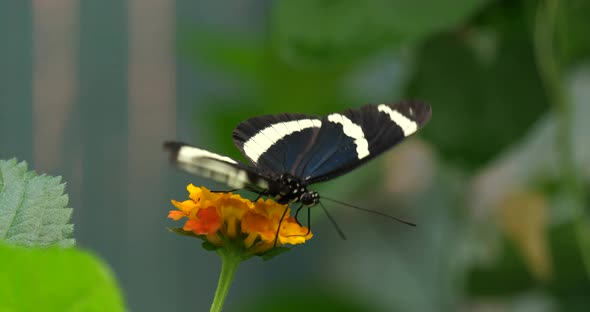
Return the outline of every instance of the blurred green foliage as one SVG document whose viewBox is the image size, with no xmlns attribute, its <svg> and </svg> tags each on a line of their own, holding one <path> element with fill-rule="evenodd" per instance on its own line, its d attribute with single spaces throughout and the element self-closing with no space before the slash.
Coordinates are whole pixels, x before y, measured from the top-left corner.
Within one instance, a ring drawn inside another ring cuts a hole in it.
<svg viewBox="0 0 590 312">
<path fill-rule="evenodd" d="M 349 312 L 372 311 L 386 311 L 373 304 L 356 299 L 338 292 L 316 286 L 319 282 L 315 283 L 310 283 L 309 287 L 295 290 L 290 288 L 279 287 L 278 289 L 272 289 L 263 297 L 250 303 L 242 305 L 234 311 L 247 312 L 270 312 L 277 311 L 288 312 L 311 311 L 330 311 Z"/>
<path fill-rule="evenodd" d="M 530 270 L 522 259 L 522 254 L 510 240 L 504 240 L 502 244 L 503 248 L 499 253 L 500 257 L 492 266 L 478 266 L 474 267 L 469 277 L 466 289 L 470 296 L 477 298 L 511 297 L 531 290 L 542 291 L 547 294 L 551 294 L 556 301 L 561 311 L 587 311 L 589 300 L 588 295 L 590 291 L 590 281 L 584 273 L 585 269 L 578 247 L 573 225 L 569 223 L 555 227 L 549 231 L 549 242 L 551 250 L 553 271 L 551 279 L 541 283 L 530 274 Z"/>
<path fill-rule="evenodd" d="M 526 21 L 526 13 L 522 6 L 510 5 L 482 12 L 475 20 L 474 24 L 456 33 L 433 37 L 422 45 L 417 53 L 417 63 L 415 72 L 408 85 L 408 95 L 413 98 L 425 98 L 433 103 L 436 116 L 424 131 L 429 140 L 436 142 L 437 149 L 448 160 L 471 169 L 475 169 L 491 160 L 511 144 L 520 139 L 532 125 L 549 107 L 535 64 L 530 28 Z"/>
<path fill-rule="evenodd" d="M 409 43 L 419 41 L 431 35 L 450 30 L 462 24 L 465 19 L 489 1 L 485 0 L 464 0 L 454 1 L 452 5 L 436 0 L 403 1 L 379 0 L 356 1 L 352 0 L 316 0 L 288 1 L 278 1 L 273 8 L 273 43 L 278 54 L 288 62 L 296 64 L 312 64 L 316 66 L 324 67 L 328 64 L 352 63 L 371 55 L 377 50 L 387 47 L 398 48 Z"/>
<path fill-rule="evenodd" d="M 568 1 L 561 1 L 561 6 L 558 15 L 556 35 L 558 58 L 561 63 L 567 67 L 583 64 L 584 61 L 588 61 L 590 54 L 590 38 L 584 30 L 590 29 L 590 20 L 587 13 L 590 12 L 590 2 L 585 0 L 570 0 Z"/>
</svg>

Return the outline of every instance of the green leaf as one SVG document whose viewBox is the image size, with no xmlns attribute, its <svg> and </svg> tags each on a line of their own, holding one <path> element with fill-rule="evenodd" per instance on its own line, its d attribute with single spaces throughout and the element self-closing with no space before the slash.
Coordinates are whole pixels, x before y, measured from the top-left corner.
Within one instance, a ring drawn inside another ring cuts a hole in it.
<svg viewBox="0 0 590 312">
<path fill-rule="evenodd" d="M 48 248 L 44 249 L 28 249 L 21 247 L 0 244 L 0 311 L 124 311 L 123 301 L 115 281 L 109 269 L 91 254 L 75 249 Z"/>
<path fill-rule="evenodd" d="M 284 247 L 275 247 L 260 255 L 260 256 L 263 260 L 267 261 L 281 254 L 290 250 L 290 248 Z"/>
<path fill-rule="evenodd" d="M 38 175 L 33 171 L 28 171 L 26 162 L 17 163 L 15 159 L 6 161 L 0 160 L 0 239 L 14 245 L 29 246 L 45 246 L 56 245 L 64 247 L 74 246 L 75 241 L 72 237 L 73 225 L 69 223 L 72 212 L 72 208 L 66 208 L 68 201 L 68 196 L 64 194 L 65 184 L 60 183 L 62 177 L 53 177 L 45 175 Z"/>
<path fill-rule="evenodd" d="M 198 238 L 202 238 L 201 236 L 197 235 L 194 232 L 190 231 L 186 231 L 182 229 L 184 228 L 179 227 L 177 228 L 166 228 L 171 232 L 179 235 L 193 237 Z"/>
<path fill-rule="evenodd" d="M 445 1 L 431 0 L 406 1 L 388 0 L 367 0 L 363 1 L 351 0 L 303 0 L 295 1 L 283 0 L 277 2 L 273 9 L 275 40 L 279 52 L 286 59 L 298 62 L 308 62 L 322 64 L 346 61 L 385 47 L 397 47 L 403 42 L 420 40 L 432 34 L 455 28 L 488 1 L 486 0 L 457 0 L 451 5 Z"/>
</svg>

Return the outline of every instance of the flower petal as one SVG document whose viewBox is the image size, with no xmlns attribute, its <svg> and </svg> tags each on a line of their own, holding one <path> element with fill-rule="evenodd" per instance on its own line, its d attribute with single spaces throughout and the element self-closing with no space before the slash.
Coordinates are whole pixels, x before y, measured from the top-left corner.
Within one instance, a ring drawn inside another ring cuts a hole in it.
<svg viewBox="0 0 590 312">
<path fill-rule="evenodd" d="M 170 211 L 168 215 L 168 218 L 170 218 L 176 221 L 177 221 L 184 217 L 187 217 L 187 214 L 181 211 L 175 210 L 171 211 Z"/>
<path fill-rule="evenodd" d="M 199 209 L 196 215 L 197 219 L 189 219 L 185 224 L 183 228 L 186 231 L 191 231 L 198 235 L 206 235 L 214 233 L 220 228 L 222 224 L 222 220 L 217 211 L 215 207 L 209 207 L 207 208 Z"/>
<path fill-rule="evenodd" d="M 282 244 L 301 244 L 310 239 L 313 235 L 307 228 L 299 225 L 294 218 L 289 217 L 284 219 L 281 225 L 281 230 L 279 234 L 279 242 Z"/>
<path fill-rule="evenodd" d="M 263 215 L 252 211 L 249 211 L 243 216 L 241 224 L 242 232 L 249 234 L 257 234 L 263 241 L 267 241 L 274 240 L 278 226 L 278 222 L 274 222 Z"/>
<path fill-rule="evenodd" d="M 192 184 L 187 185 L 187 190 L 189 193 L 189 198 L 196 202 L 199 202 L 201 196 L 203 191 L 201 188 L 195 186 L 191 183 Z"/>
<path fill-rule="evenodd" d="M 279 204 L 270 199 L 265 200 L 259 199 L 255 204 L 254 210 L 258 213 L 263 215 L 267 218 L 277 222 L 279 222 L 282 215 L 289 216 L 290 212 L 290 208 L 288 206 Z M 285 213 L 285 208 L 287 210 Z"/>
<path fill-rule="evenodd" d="M 193 200 L 186 200 L 182 202 L 179 202 L 175 200 L 171 200 L 171 203 L 176 207 L 183 212 L 187 213 L 187 214 L 192 210 L 196 208 L 197 208 L 197 206 Z"/>
</svg>

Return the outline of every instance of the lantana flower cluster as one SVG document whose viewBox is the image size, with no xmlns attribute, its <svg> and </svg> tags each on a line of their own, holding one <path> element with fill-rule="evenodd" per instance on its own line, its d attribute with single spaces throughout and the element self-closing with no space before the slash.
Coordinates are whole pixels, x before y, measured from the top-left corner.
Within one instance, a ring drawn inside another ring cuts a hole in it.
<svg viewBox="0 0 590 312">
<path fill-rule="evenodd" d="M 194 234 L 216 246 L 223 247 L 228 244 L 239 244 L 248 255 L 261 255 L 274 247 L 289 244 L 301 244 L 310 239 L 313 235 L 307 228 L 300 225 L 290 214 L 290 208 L 279 204 L 269 199 L 259 199 L 254 202 L 230 192 L 213 192 L 204 187 L 197 187 L 190 183 L 187 187 L 189 194 L 189 199 L 181 202 L 174 200 L 170 201 L 178 210 L 170 211 L 168 217 L 177 221 L 185 218 L 187 219 L 181 230 Z M 277 237 L 277 231 L 280 222 L 280 230 Z"/>
</svg>

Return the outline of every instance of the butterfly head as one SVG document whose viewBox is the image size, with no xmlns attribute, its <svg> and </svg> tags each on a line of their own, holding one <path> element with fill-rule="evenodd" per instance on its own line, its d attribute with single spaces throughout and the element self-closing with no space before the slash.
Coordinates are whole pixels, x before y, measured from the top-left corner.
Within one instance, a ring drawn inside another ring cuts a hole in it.
<svg viewBox="0 0 590 312">
<path fill-rule="evenodd" d="M 284 173 L 277 177 L 276 182 L 280 189 L 280 192 L 270 192 L 276 194 L 275 198 L 282 204 L 293 203 L 297 202 L 302 204 L 306 206 L 313 206 L 319 202 L 319 195 L 317 192 L 307 189 L 307 185 L 298 178 L 290 174 Z"/>
</svg>

